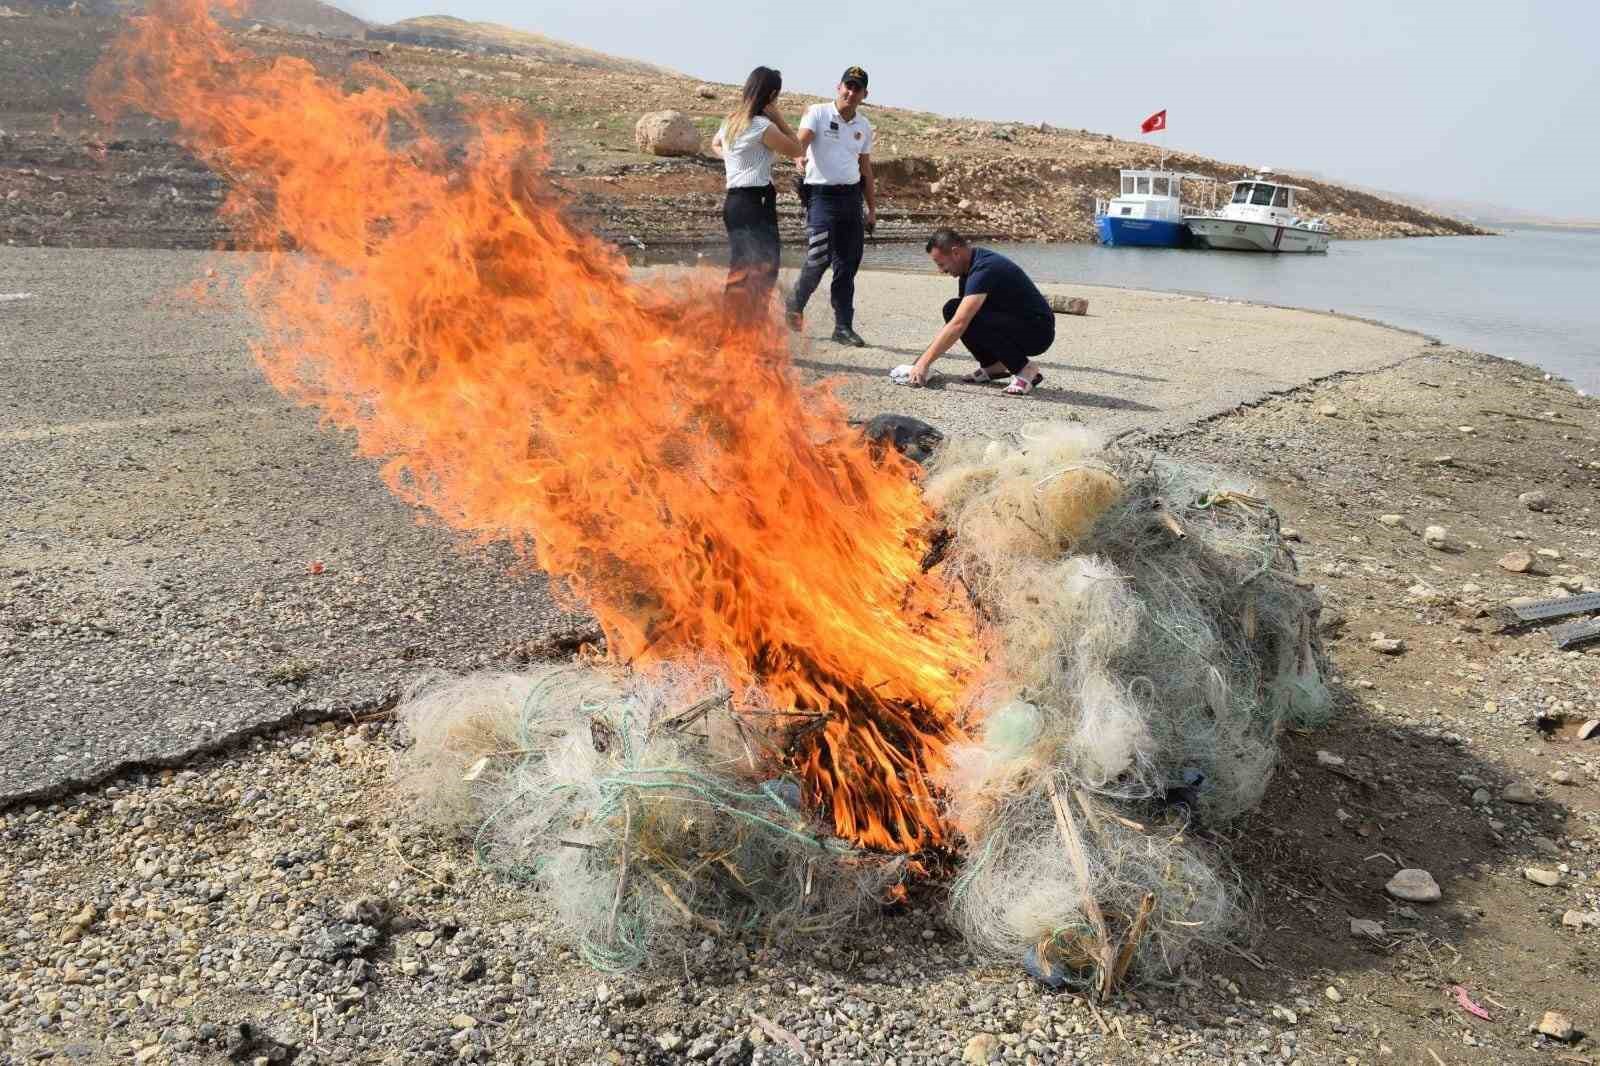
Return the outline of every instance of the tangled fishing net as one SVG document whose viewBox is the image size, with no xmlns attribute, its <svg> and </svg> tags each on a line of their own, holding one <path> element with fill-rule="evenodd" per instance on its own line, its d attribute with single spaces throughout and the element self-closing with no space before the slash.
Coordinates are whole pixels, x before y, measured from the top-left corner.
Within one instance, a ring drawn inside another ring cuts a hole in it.
<svg viewBox="0 0 1600 1066">
<path fill-rule="evenodd" d="M 1259 802 L 1273 768 L 1282 729 L 1320 725 L 1331 709 L 1314 622 L 1318 608 L 1265 502 L 1213 471 L 1105 446 L 1099 436 L 1076 424 L 1026 426 L 1014 443 L 949 441 L 929 461 L 923 492 L 947 531 L 936 567 L 965 590 L 991 641 L 990 663 L 967 696 L 966 732 L 937 783 L 962 859 L 948 892 L 949 916 L 978 956 L 1022 963 L 1041 980 L 1108 993 L 1131 974 L 1155 979 L 1174 973 L 1196 943 L 1223 940 L 1238 921 L 1237 891 L 1196 828 L 1223 823 Z M 753 692 L 728 693 L 710 666 L 641 674 L 588 665 L 424 683 L 401 710 L 417 742 L 410 758 L 417 801 L 434 820 L 473 831 L 484 862 L 539 882 L 590 962 L 612 970 L 646 964 L 672 938 L 757 929 L 772 940 L 824 931 L 870 914 L 906 872 L 908 860 L 865 852 L 833 836 L 823 814 L 804 810 L 786 758 L 784 716 Z"/>
</svg>

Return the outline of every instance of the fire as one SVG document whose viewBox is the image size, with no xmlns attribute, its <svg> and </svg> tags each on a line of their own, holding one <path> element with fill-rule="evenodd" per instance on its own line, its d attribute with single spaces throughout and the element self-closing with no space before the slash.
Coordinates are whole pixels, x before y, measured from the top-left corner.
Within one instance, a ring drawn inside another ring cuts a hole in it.
<svg viewBox="0 0 1600 1066">
<path fill-rule="evenodd" d="M 362 453 L 381 458 L 392 489 L 464 533 L 519 545 L 595 610 L 613 656 L 640 667 L 688 656 L 711 656 L 736 686 L 757 685 L 793 716 L 788 755 L 818 809 L 831 810 L 837 832 L 867 846 L 912 852 L 948 839 L 926 779 L 944 765 L 958 699 L 980 656 L 965 601 L 921 570 L 928 513 L 903 459 L 872 456 L 829 391 L 797 384 L 780 323 L 728 323 L 717 279 L 700 275 L 641 285 L 617 253 L 563 219 L 560 200 L 545 181 L 542 130 L 507 108 L 481 107 L 464 158 L 428 132 L 417 97 L 377 67 L 357 68 L 361 87 L 346 93 L 297 58 L 262 59 L 234 48 L 200 0 L 152 0 L 96 70 L 94 96 L 103 113 L 131 107 L 174 122 L 185 145 L 230 182 L 225 210 L 246 245 L 272 249 L 249 288 L 267 330 L 256 356 L 274 386 L 357 432 Z"/>
</svg>

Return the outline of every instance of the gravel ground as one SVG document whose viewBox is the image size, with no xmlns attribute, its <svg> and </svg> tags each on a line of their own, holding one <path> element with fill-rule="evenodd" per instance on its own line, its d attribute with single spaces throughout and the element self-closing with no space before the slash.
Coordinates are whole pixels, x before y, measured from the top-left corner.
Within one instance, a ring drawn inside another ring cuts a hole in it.
<svg viewBox="0 0 1600 1066">
<path fill-rule="evenodd" d="M 0 248 L 0 310 L 0 343 L 11 371 L 0 384 L 0 499 L 9 517 L 0 546 L 0 752 L 0 798 L 35 796 L 102 778 L 127 763 L 172 764 L 194 751 L 287 719 L 347 713 L 390 701 L 399 677 L 425 667 L 459 669 L 578 638 L 588 623 L 558 610 L 541 575 L 517 571 L 505 555 L 467 548 L 393 498 L 348 435 L 325 430 L 266 386 L 247 352 L 255 327 L 225 283 L 250 267 L 247 254 Z M 1090 299 L 1089 317 L 1060 317 L 1057 344 L 1043 362 L 1053 386 L 1028 399 L 954 382 L 916 391 L 890 384 L 885 371 L 920 352 L 954 283 L 942 277 L 871 272 L 860 279 L 858 327 L 877 347 L 850 350 L 811 336 L 800 341 L 797 361 L 805 374 L 832 376 L 857 413 L 900 412 L 970 433 L 1000 435 L 1028 419 L 1076 417 L 1111 430 L 1177 428 L 1323 375 L 1395 363 L 1427 348 L 1416 336 L 1334 317 L 1181 296 L 1055 287 Z M 824 292 L 814 304 L 812 331 L 832 326 Z M 957 351 L 941 366 L 964 374 L 971 358 Z"/>
<path fill-rule="evenodd" d="M 0 302 L 0 514 L 0 798 L 43 794 L 101 777 L 128 763 L 167 763 L 267 724 L 379 705 L 391 698 L 402 674 L 431 666 L 457 670 L 580 631 L 585 621 L 556 609 L 542 574 L 515 571 L 503 553 L 460 549 L 451 533 L 423 524 L 386 489 L 372 463 L 353 457 L 353 438 L 325 429 L 266 385 L 249 355 L 251 320 L 233 308 L 201 305 L 181 295 L 214 261 L 198 253 L 2 249 L 0 293 L 30 295 Z M 224 273 L 244 258 L 215 259 Z"/>
<path fill-rule="evenodd" d="M 753 939 L 709 938 L 635 976 L 598 975 L 569 952 L 541 896 L 474 866 L 472 845 L 417 825 L 394 803 L 392 760 L 406 740 L 383 713 L 274 731 L 178 769 L 126 773 L 104 787 L 0 812 L 0 1062 L 297 1063 L 919 1063 L 1542 1063 L 1591 1061 L 1592 1045 L 1538 1034 L 1546 1010 L 1564 1013 L 1581 1032 L 1600 1022 L 1591 946 L 1600 924 L 1600 753 L 1575 739 L 1576 723 L 1600 715 L 1600 655 L 1554 652 L 1546 632 L 1498 633 L 1485 606 L 1600 572 L 1591 505 L 1600 475 L 1593 402 L 1562 405 L 1562 390 L 1525 370 L 1449 352 L 1296 393 L 1167 439 L 1166 450 L 1259 477 L 1299 539 L 1300 559 L 1329 599 L 1326 635 L 1342 682 L 1340 719 L 1312 737 L 1285 736 L 1285 762 L 1260 810 L 1216 839 L 1230 847 L 1256 910 L 1245 948 L 1204 957 L 1174 987 L 1145 989 L 1098 1007 L 973 961 L 940 918 L 936 893 L 867 921 L 855 937 L 778 951 Z M 1439 904 L 1402 904 L 1382 887 L 1400 864 L 1429 869 L 1443 890 Z M 1507 543 L 1543 550 L 1542 574 L 1510 574 L 1493 563 Z M 1449 525 L 1454 551 L 1428 548 L 1417 531 L 1435 522 Z M 1399 655 L 1376 651 L 1369 632 L 1380 629 L 1404 641 Z M 1550 495 L 1550 510 L 1531 512 L 1517 497 L 1534 486 Z M 1492 1017 L 1474 1019 L 1453 998 L 1457 984 Z M 1536 712 L 1561 720 L 1550 737 L 1533 728 Z"/>
</svg>

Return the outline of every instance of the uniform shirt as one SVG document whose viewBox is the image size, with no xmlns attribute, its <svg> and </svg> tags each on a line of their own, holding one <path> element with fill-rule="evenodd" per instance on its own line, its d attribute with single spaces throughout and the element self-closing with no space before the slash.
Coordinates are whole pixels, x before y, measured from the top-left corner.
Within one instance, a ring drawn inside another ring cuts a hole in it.
<svg viewBox="0 0 1600 1066">
<path fill-rule="evenodd" d="M 770 119 L 757 115 L 751 119 L 747 128 L 730 144 L 726 141 L 726 121 L 719 129 L 717 137 L 723 145 L 727 188 L 762 187 L 772 184 L 771 170 L 776 153 L 764 144 L 762 138 L 765 132 L 772 124 Z"/>
<path fill-rule="evenodd" d="M 874 138 L 872 126 L 858 108 L 855 118 L 849 121 L 843 119 L 833 102 L 812 105 L 805 113 L 800 125 L 800 130 L 812 130 L 813 138 L 807 152 L 805 183 L 809 185 L 853 185 L 861 180 L 859 159 L 861 154 L 871 154 Z"/>
<path fill-rule="evenodd" d="M 980 313 L 997 312 L 1027 318 L 1052 319 L 1053 314 L 1046 299 L 1023 270 L 1007 257 L 984 248 L 974 247 L 968 272 L 958 277 L 959 296 L 986 294 Z"/>
</svg>

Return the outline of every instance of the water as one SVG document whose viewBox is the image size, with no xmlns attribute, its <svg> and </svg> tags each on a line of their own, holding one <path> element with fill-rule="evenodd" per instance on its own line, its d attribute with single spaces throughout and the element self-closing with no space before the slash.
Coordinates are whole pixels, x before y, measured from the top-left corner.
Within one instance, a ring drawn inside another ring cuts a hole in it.
<svg viewBox="0 0 1600 1066">
<path fill-rule="evenodd" d="M 1351 314 L 1422 332 L 1453 345 L 1527 362 L 1568 380 L 1591 395 L 1600 394 L 1600 230 L 1516 229 L 1495 237 L 1457 237 L 1333 242 L 1327 255 L 1282 256 L 1229 252 L 1107 247 L 1075 244 L 989 244 L 1021 264 L 1037 281 L 1185 292 Z M 870 245 L 863 268 L 933 270 L 920 245 Z"/>
</svg>

